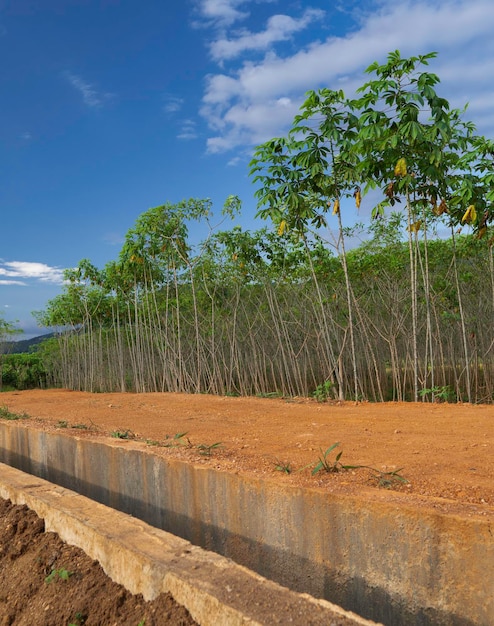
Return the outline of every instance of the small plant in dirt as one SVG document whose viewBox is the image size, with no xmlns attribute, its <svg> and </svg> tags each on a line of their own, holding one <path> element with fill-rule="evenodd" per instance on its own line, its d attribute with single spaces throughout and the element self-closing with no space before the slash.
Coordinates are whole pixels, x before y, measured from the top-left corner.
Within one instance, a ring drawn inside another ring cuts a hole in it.
<svg viewBox="0 0 494 626">
<path fill-rule="evenodd" d="M 434 402 L 455 402 L 457 399 L 456 394 L 449 384 L 444 386 L 435 386 L 431 388 L 425 388 L 419 391 L 419 395 L 424 398 L 430 395 Z"/>
<path fill-rule="evenodd" d="M 377 481 L 378 486 L 383 488 L 390 489 L 400 483 L 403 484 L 407 484 L 408 480 L 402 476 L 399 472 L 401 472 L 403 468 L 391 471 L 382 471 L 372 468 L 368 468 L 372 473 L 372 478 Z"/>
<path fill-rule="evenodd" d="M 135 437 L 134 433 L 129 429 L 124 429 L 126 430 L 117 430 L 110 432 L 110 436 L 114 438 L 127 440 L 128 439 L 134 439 Z"/>
<path fill-rule="evenodd" d="M 92 426 L 82 423 L 72 424 L 71 428 L 75 429 L 84 430 L 90 430 L 96 427 Z"/>
<path fill-rule="evenodd" d="M 342 451 L 338 452 L 334 458 L 330 458 L 331 453 L 341 444 L 339 442 L 332 444 L 324 453 L 321 448 L 319 458 L 315 465 L 312 463 L 302 468 L 300 471 L 314 465 L 312 472 L 312 476 L 322 471 L 330 473 L 337 473 L 343 471 L 358 469 L 365 469 L 370 471 L 372 477 L 377 483 L 379 487 L 390 489 L 400 483 L 405 485 L 409 481 L 401 475 L 402 468 L 390 471 L 379 470 L 370 466 L 364 465 L 344 465 L 340 460 L 342 455 Z M 281 465 L 279 470 L 282 471 Z"/>
<path fill-rule="evenodd" d="M 145 441 L 146 445 L 153 446 L 159 446 L 164 445 L 159 440 L 147 439 Z"/>
<path fill-rule="evenodd" d="M 324 471 L 330 473 L 334 473 L 351 469 L 355 469 L 361 466 L 343 465 L 340 460 L 343 451 L 338 452 L 333 460 L 329 458 L 330 455 L 333 450 L 341 444 L 338 442 L 333 444 L 324 452 L 320 448 L 320 454 L 319 459 L 312 471 L 312 475 L 314 475 L 321 471 Z"/>
<path fill-rule="evenodd" d="M 199 451 L 199 455 L 200 454 L 204 456 L 211 456 L 212 452 L 222 446 L 222 442 L 216 442 L 216 443 L 208 445 L 209 444 L 200 444 L 196 447 Z"/>
<path fill-rule="evenodd" d="M 317 402 L 327 402 L 332 395 L 333 383 L 328 380 L 318 385 L 312 394 L 312 397 L 316 399 Z"/>
<path fill-rule="evenodd" d="M 182 433 L 177 433 L 172 437 L 166 434 L 166 441 L 163 445 L 166 447 L 185 446 L 190 448 L 192 445 L 188 437 L 185 436 L 188 434 L 187 431 Z"/>
<path fill-rule="evenodd" d="M 277 471 L 279 471 L 286 474 L 291 474 L 293 470 L 290 462 L 282 461 L 276 459 L 274 463 L 275 469 Z"/>
<path fill-rule="evenodd" d="M 58 420 L 56 424 L 54 425 L 58 428 L 65 428 L 65 429 L 69 427 L 69 425 L 68 421 L 64 420 Z"/>
<path fill-rule="evenodd" d="M 30 417 L 26 414 L 19 414 L 11 412 L 6 406 L 1 406 L 0 409 L 0 419 L 10 420 L 12 421 L 24 419 L 28 419 Z"/>
<path fill-rule="evenodd" d="M 83 626 L 86 622 L 87 616 L 81 612 L 77 612 L 74 617 L 74 621 L 70 622 L 67 626 Z"/>
<path fill-rule="evenodd" d="M 45 578 L 45 583 L 48 584 L 58 579 L 65 581 L 68 581 L 73 574 L 74 573 L 64 568 L 57 569 L 52 569 L 51 573 Z"/>
</svg>

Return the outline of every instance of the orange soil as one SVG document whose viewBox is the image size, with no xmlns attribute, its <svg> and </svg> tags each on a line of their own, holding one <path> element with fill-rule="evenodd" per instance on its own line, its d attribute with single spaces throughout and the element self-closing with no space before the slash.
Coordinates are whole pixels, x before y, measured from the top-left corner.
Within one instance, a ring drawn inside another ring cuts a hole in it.
<svg viewBox="0 0 494 626">
<path fill-rule="evenodd" d="M 22 423 L 37 428 L 64 428 L 64 432 L 76 436 L 100 438 L 120 433 L 126 436 L 121 445 L 145 447 L 150 453 L 183 458 L 193 463 L 211 465 L 219 470 L 255 475 L 261 478 L 380 500 L 391 500 L 418 507 L 430 507 L 454 514 L 494 516 L 494 407 L 490 405 L 412 403 L 321 403 L 301 398 L 289 399 L 237 398 L 166 393 L 130 394 L 95 394 L 62 390 L 33 390 L 1 393 L 0 404 L 15 413 L 27 413 L 31 419 Z M 408 482 L 393 481 L 388 489 L 378 487 L 378 478 L 368 468 L 329 473 L 322 471 L 312 474 L 312 470 L 322 452 L 337 441 L 341 443 L 327 458 L 333 462 L 338 451 L 343 452 L 340 461 L 343 465 L 366 465 L 384 473 L 398 471 Z M 200 447 L 218 443 L 222 445 L 212 448 L 208 457 Z M 180 440 L 173 437 L 186 432 Z"/>
</svg>

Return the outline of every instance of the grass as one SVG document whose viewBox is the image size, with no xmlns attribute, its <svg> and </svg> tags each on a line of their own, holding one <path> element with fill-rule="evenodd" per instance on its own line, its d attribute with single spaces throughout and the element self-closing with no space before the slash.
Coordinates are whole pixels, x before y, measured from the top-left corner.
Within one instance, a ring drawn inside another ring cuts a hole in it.
<svg viewBox="0 0 494 626">
<path fill-rule="evenodd" d="M 290 462 L 282 461 L 276 459 L 274 463 L 275 469 L 277 471 L 279 471 L 286 474 L 291 474 L 293 470 Z"/>
<path fill-rule="evenodd" d="M 126 440 L 135 438 L 135 434 L 129 429 L 124 429 L 126 430 L 115 430 L 110 433 L 110 436 L 114 438 Z"/>
<path fill-rule="evenodd" d="M 377 470 L 373 468 L 366 468 L 372 471 L 372 478 L 376 480 L 379 487 L 390 489 L 399 483 L 403 484 L 407 484 L 408 480 L 402 476 L 399 472 L 401 472 L 403 468 L 398 469 L 393 471 L 385 471 Z"/>
<path fill-rule="evenodd" d="M 337 442 L 333 444 L 324 452 L 320 448 L 320 454 L 319 459 L 312 471 L 312 475 L 314 475 L 321 471 L 324 471 L 330 473 L 334 473 L 351 469 L 355 469 L 360 466 L 343 465 L 340 460 L 343 451 L 337 452 L 335 459 L 332 460 L 328 458 L 333 450 L 341 444 Z"/>
<path fill-rule="evenodd" d="M 55 425 L 58 428 L 64 429 L 69 428 L 83 430 L 95 430 L 98 428 L 94 424 L 88 425 L 83 423 L 71 424 L 66 420 L 58 420 Z"/>
<path fill-rule="evenodd" d="M 0 406 L 0 419 L 10 420 L 11 421 L 24 419 L 28 419 L 30 416 L 25 413 L 21 414 L 14 413 L 10 411 L 9 411 L 8 407 L 4 406 Z"/>
<path fill-rule="evenodd" d="M 185 447 L 189 449 L 197 449 L 200 455 L 210 457 L 212 453 L 223 445 L 222 442 L 216 442 L 212 444 L 208 444 L 202 443 L 197 445 L 193 444 L 187 435 L 188 431 L 179 432 L 172 436 L 167 435 L 163 441 L 151 439 L 146 439 L 145 443 L 150 446 L 157 446 L 169 448 L 180 447 Z"/>
<path fill-rule="evenodd" d="M 298 470 L 301 471 L 309 467 L 313 467 L 312 472 L 313 476 L 322 471 L 329 473 L 336 473 L 356 469 L 365 469 L 370 471 L 372 479 L 376 481 L 378 486 L 383 488 L 390 489 L 399 484 L 407 484 L 408 480 L 400 474 L 403 468 L 390 471 L 379 470 L 370 466 L 364 465 L 344 465 L 341 461 L 342 451 L 339 451 L 334 458 L 330 458 L 332 452 L 341 444 L 337 442 L 329 446 L 324 452 L 320 448 L 320 454 L 318 459 L 315 463 L 311 463 Z M 277 471 L 285 471 L 285 473 L 290 473 L 291 469 L 289 464 L 277 462 L 276 467 Z"/>
<path fill-rule="evenodd" d="M 190 440 L 185 436 L 189 433 L 186 431 L 181 433 L 177 433 L 172 437 L 166 434 L 166 441 L 163 445 L 167 447 L 183 446 L 192 447 Z"/>
<path fill-rule="evenodd" d="M 200 444 L 196 447 L 199 451 L 199 455 L 200 454 L 204 456 L 211 456 L 212 452 L 222 446 L 222 442 L 216 442 L 216 443 L 208 445 L 209 444 Z"/>
</svg>

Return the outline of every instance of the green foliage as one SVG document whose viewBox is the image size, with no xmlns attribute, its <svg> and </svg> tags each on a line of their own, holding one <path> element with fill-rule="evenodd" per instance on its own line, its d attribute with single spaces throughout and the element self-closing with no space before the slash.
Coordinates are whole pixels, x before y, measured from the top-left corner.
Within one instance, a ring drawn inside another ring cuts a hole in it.
<svg viewBox="0 0 494 626">
<path fill-rule="evenodd" d="M 134 433 L 129 429 L 124 429 L 126 430 L 115 430 L 110 433 L 111 438 L 123 439 L 127 440 L 130 439 L 134 439 L 135 437 Z"/>
<path fill-rule="evenodd" d="M 84 613 L 80 612 L 76 612 L 74 619 L 76 621 L 68 623 L 68 626 L 82 626 L 86 623 L 87 617 Z"/>
<path fill-rule="evenodd" d="M 188 437 L 186 437 L 187 431 L 183 432 L 177 433 L 171 437 L 168 435 L 166 435 L 166 439 L 163 447 L 169 447 L 184 446 L 191 447 L 191 443 Z"/>
<path fill-rule="evenodd" d="M 47 378 L 42 356 L 37 353 L 21 353 L 15 354 L 3 355 L 0 365 L 1 369 L 1 386 L 5 386 L 19 390 L 37 388 L 44 388 L 47 384 Z"/>
<path fill-rule="evenodd" d="M 286 461 L 281 461 L 277 459 L 274 463 L 275 469 L 277 471 L 279 471 L 286 474 L 291 474 L 293 470 L 292 467 L 291 463 Z"/>
<path fill-rule="evenodd" d="M 329 458 L 329 457 L 333 450 L 341 444 L 338 442 L 333 444 L 324 452 L 321 449 L 319 459 L 312 471 L 312 475 L 314 475 L 321 471 L 324 471 L 330 473 L 335 473 L 355 468 L 359 466 L 344 465 L 339 461 L 342 455 L 342 451 L 338 452 L 333 460 Z"/>
<path fill-rule="evenodd" d="M 10 412 L 6 406 L 0 406 L 0 419 L 8 420 L 10 421 L 14 421 L 24 419 L 28 419 L 30 416 L 25 413 L 21 414 Z"/>
<path fill-rule="evenodd" d="M 199 450 L 199 454 L 203 455 L 204 456 L 211 456 L 212 452 L 222 446 L 222 442 L 217 442 L 213 444 L 201 444 L 197 445 L 197 449 Z"/>
<path fill-rule="evenodd" d="M 399 484 L 407 484 L 408 480 L 402 476 L 399 472 L 401 472 L 403 468 L 391 471 L 382 471 L 372 468 L 367 468 L 370 469 L 372 474 L 372 478 L 376 481 L 378 486 L 383 488 L 390 489 Z"/>
<path fill-rule="evenodd" d="M 320 450 L 319 459 L 311 471 L 313 476 L 322 471 L 329 473 L 336 473 L 356 469 L 365 469 L 370 471 L 372 479 L 376 481 L 378 486 L 389 489 L 393 487 L 397 484 L 405 484 L 409 481 L 400 474 L 403 468 L 387 471 L 378 469 L 364 465 L 343 465 L 340 460 L 342 455 L 342 451 L 338 452 L 334 458 L 329 458 L 331 454 L 341 443 L 338 442 L 331 445 L 326 451 Z M 307 467 L 314 465 L 310 464 Z"/>
<path fill-rule="evenodd" d="M 368 79 L 353 99 L 329 88 L 309 92 L 287 135 L 257 146 L 250 168 L 257 187 L 259 216 L 270 219 L 274 226 L 251 232 L 237 226 L 222 231 L 213 227 L 211 200 L 191 199 L 155 207 L 142 214 L 128 232 L 118 258 L 99 270 L 87 258 L 67 273 L 63 293 L 38 314 L 39 323 L 59 328 L 57 338 L 42 345 L 40 353 L 47 376 L 46 384 L 93 391 L 174 391 L 234 396 L 279 394 L 286 398 L 313 393 L 320 402 L 330 397 L 403 400 L 420 398 L 418 382 L 426 389 L 451 387 L 461 400 L 492 402 L 494 395 L 491 320 L 494 314 L 494 270 L 492 236 L 494 186 L 492 141 L 475 135 L 475 128 L 439 94 L 439 78 L 426 70 L 434 53 L 404 59 L 396 50 L 383 62 L 370 65 Z M 367 230 L 357 224 L 344 227 L 340 216 L 351 204 L 369 201 L 371 189 L 379 189 L 376 206 L 367 207 L 374 218 Z M 240 198 L 228 196 L 219 223 L 240 211 Z M 203 228 L 208 234 L 202 242 L 193 244 L 189 234 Z M 366 240 L 347 252 L 345 242 L 349 236 Z M 452 234 L 449 242 L 436 235 L 446 228 Z"/>
<path fill-rule="evenodd" d="M 57 580 L 68 581 L 73 574 L 74 573 L 64 568 L 60 568 L 58 569 L 52 569 L 51 573 L 45 578 L 45 584 L 49 584 Z"/>
<path fill-rule="evenodd" d="M 2 348 L 2 344 L 13 337 L 15 335 L 24 332 L 20 329 L 16 328 L 14 324 L 5 320 L 2 314 L 0 314 L 0 355 L 3 351 Z"/>
<path fill-rule="evenodd" d="M 313 398 L 314 398 L 319 402 L 327 402 L 333 395 L 333 390 L 334 384 L 328 380 L 318 385 L 312 394 Z"/>
<path fill-rule="evenodd" d="M 449 384 L 442 386 L 435 386 L 431 388 L 425 388 L 419 391 L 419 395 L 424 398 L 429 395 L 437 402 L 456 402 L 456 395 L 454 391 Z"/>
</svg>

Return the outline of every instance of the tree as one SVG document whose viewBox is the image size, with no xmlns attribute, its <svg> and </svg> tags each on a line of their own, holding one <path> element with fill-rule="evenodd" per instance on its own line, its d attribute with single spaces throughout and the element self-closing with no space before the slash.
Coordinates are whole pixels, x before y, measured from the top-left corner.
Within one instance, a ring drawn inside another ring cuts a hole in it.
<svg viewBox="0 0 494 626">
<path fill-rule="evenodd" d="M 343 92 L 324 89 L 318 92 L 310 92 L 301 108 L 302 113 L 296 117 L 286 138 L 273 139 L 257 147 L 251 163 L 251 173 L 261 186 L 257 193 L 259 210 L 258 215 L 264 219 L 269 218 L 277 225 L 279 236 L 287 229 L 296 233 L 306 242 L 310 236 L 320 237 L 318 230 L 327 224 L 326 214 L 331 210 L 338 221 L 338 237 L 335 246 L 341 262 L 345 278 L 348 319 L 354 386 L 354 397 L 358 398 L 358 380 L 354 334 L 354 306 L 346 259 L 344 231 L 341 216 L 341 202 L 344 197 L 355 197 L 360 203 L 360 190 L 355 181 L 355 154 L 351 149 L 354 140 L 357 119 L 347 107 Z M 342 354 L 336 355 L 331 347 L 332 374 L 338 383 L 340 400 L 345 396 L 341 364 Z M 328 339 L 331 333 L 327 326 Z"/>
<path fill-rule="evenodd" d="M 430 373 L 434 387 L 434 369 L 431 297 L 427 255 L 427 238 L 431 223 L 441 214 L 449 211 L 452 220 L 472 223 L 481 237 L 493 217 L 492 144 L 474 136 L 474 125 L 462 120 L 462 111 L 453 108 L 434 90 L 440 78 L 421 69 L 436 53 L 406 58 L 396 51 L 389 54 L 386 64 L 373 63 L 367 70 L 374 77 L 358 89 L 358 97 L 348 101 L 343 93 L 324 89 L 309 93 L 287 136 L 273 139 L 257 147 L 250 167 L 255 181 L 261 185 L 257 192 L 260 216 L 274 220 L 280 233 L 288 228 L 297 232 L 305 239 L 308 233 L 320 238 L 320 229 L 327 226 L 326 214 L 330 208 L 338 220 L 337 248 L 345 277 L 348 323 L 353 367 L 355 397 L 358 391 L 354 326 L 355 312 L 360 313 L 353 298 L 346 257 L 344 230 L 341 219 L 341 199 L 353 196 L 359 207 L 362 194 L 377 187 L 382 189 L 384 199 L 373 208 L 372 217 L 378 219 L 384 215 L 384 208 L 404 202 L 406 211 L 411 297 L 411 328 L 413 399 L 418 400 L 420 366 L 424 386 Z M 421 275 L 424 297 L 426 340 L 425 357 L 419 358 L 419 279 Z M 462 329 L 468 396 L 470 400 L 469 357 L 466 339 L 467 330 L 462 317 Z M 475 213 L 475 205 L 483 209 L 481 214 Z M 344 384 L 339 379 L 340 395 Z"/>
<path fill-rule="evenodd" d="M 2 387 L 2 371 L 3 359 L 2 357 L 5 352 L 6 343 L 12 340 L 13 336 L 14 336 L 23 332 L 23 330 L 15 327 L 13 323 L 9 322 L 0 314 L 0 391 Z"/>
</svg>

